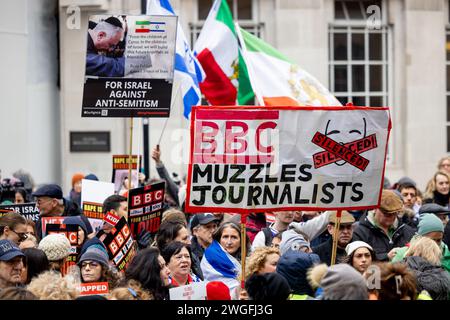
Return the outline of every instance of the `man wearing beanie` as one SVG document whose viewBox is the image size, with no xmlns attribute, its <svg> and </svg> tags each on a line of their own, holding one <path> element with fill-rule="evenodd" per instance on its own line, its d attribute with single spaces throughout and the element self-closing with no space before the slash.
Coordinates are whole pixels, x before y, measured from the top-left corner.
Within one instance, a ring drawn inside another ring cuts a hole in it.
<svg viewBox="0 0 450 320">
<path fill-rule="evenodd" d="M 50 234 L 45 237 L 41 240 L 39 244 L 38 249 L 42 250 L 46 255 L 50 264 L 50 269 L 60 272 L 64 263 L 66 258 L 68 257 L 71 251 L 71 245 L 68 239 L 64 235 L 60 234 Z"/>
<path fill-rule="evenodd" d="M 450 252 L 448 247 L 442 240 L 444 232 L 444 226 L 441 220 L 436 215 L 429 213 L 421 215 L 418 226 L 418 230 L 417 235 L 429 238 L 435 241 L 440 247 L 442 251 L 441 265 L 446 271 L 450 273 Z M 406 247 L 396 249 L 394 258 L 392 260 L 393 263 L 403 261 L 408 247 L 404 246 Z"/>
<path fill-rule="evenodd" d="M 353 235 L 353 241 L 359 240 L 371 245 L 374 250 L 376 257 L 378 261 L 389 261 L 388 255 L 395 248 L 401 247 L 407 244 L 414 234 L 414 229 L 402 222 L 397 216 L 403 211 L 403 201 L 394 191 L 384 189 L 382 192 L 380 204 L 379 208 L 369 212 L 364 220 L 359 223 L 354 230 Z"/>
</svg>

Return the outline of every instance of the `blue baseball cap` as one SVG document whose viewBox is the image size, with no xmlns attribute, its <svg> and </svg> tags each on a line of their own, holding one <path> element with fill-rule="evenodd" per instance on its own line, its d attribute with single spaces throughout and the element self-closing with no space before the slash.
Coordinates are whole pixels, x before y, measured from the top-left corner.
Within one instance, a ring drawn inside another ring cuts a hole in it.
<svg viewBox="0 0 450 320">
<path fill-rule="evenodd" d="M 55 184 L 46 184 L 38 189 L 34 192 L 31 194 L 35 197 L 41 197 L 46 196 L 51 198 L 62 199 L 63 197 L 63 193 L 61 187 Z"/>
<path fill-rule="evenodd" d="M 24 253 L 10 240 L 4 239 L 0 241 L 0 261 L 9 261 L 18 256 L 25 257 Z"/>
</svg>

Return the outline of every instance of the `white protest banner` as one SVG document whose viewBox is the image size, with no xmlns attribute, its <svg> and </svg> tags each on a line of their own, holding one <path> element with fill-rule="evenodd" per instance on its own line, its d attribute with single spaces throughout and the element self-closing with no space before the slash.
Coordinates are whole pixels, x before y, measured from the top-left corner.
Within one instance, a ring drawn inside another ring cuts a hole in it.
<svg viewBox="0 0 450 320">
<path fill-rule="evenodd" d="M 202 281 L 200 282 L 196 282 L 186 285 L 169 289 L 170 300 L 206 300 L 206 282 Z"/>
<path fill-rule="evenodd" d="M 103 221 L 105 213 L 103 211 L 103 203 L 106 198 L 114 194 L 114 184 L 112 183 L 83 179 L 82 182 L 82 189 L 81 200 L 82 208 L 84 215 L 88 218 L 91 225 L 94 231 L 96 231 L 102 227 Z"/>
<path fill-rule="evenodd" d="M 169 117 L 174 73 L 177 20 L 177 16 L 156 16 L 144 15 L 140 16 L 126 15 L 94 15 L 89 17 L 87 37 L 85 76 L 81 117 Z M 102 38 L 108 37 L 107 41 Z"/>
<path fill-rule="evenodd" d="M 79 288 L 80 296 L 99 295 L 107 295 L 109 292 L 109 286 L 108 282 L 89 282 L 87 283 L 80 283 Z"/>
<path fill-rule="evenodd" d="M 344 107 L 208 107 L 195 107 L 191 120 L 191 151 L 188 176 L 186 210 L 190 212 L 244 212 L 310 209 L 322 210 L 355 209 L 373 208 L 379 204 L 382 181 L 384 175 L 387 144 L 390 130 L 389 108 L 377 108 L 348 106 Z"/>
</svg>

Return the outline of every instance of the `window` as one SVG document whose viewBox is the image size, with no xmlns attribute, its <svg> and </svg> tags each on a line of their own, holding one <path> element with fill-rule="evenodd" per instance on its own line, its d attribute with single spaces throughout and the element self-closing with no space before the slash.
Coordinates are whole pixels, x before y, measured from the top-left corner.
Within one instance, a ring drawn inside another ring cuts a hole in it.
<svg viewBox="0 0 450 320">
<path fill-rule="evenodd" d="M 240 26 L 247 31 L 261 38 L 263 23 L 258 22 L 256 11 L 258 0 L 227 0 L 228 5 L 233 15 L 233 19 L 238 21 Z M 197 22 L 193 23 L 190 23 L 191 46 L 193 47 L 200 33 L 204 23 L 208 15 L 214 0 L 198 0 Z"/>
<path fill-rule="evenodd" d="M 331 90 L 339 101 L 343 104 L 351 101 L 354 105 L 365 106 L 388 106 L 388 68 L 389 64 L 388 49 L 388 42 L 389 28 L 383 18 L 387 15 L 382 10 L 382 1 L 346 0 L 335 1 L 335 21 L 329 28 L 329 64 L 330 86 Z M 367 8 L 372 5 L 377 5 L 381 11 L 381 25 L 379 29 L 367 27 L 367 20 L 372 15 L 367 13 Z"/>
</svg>

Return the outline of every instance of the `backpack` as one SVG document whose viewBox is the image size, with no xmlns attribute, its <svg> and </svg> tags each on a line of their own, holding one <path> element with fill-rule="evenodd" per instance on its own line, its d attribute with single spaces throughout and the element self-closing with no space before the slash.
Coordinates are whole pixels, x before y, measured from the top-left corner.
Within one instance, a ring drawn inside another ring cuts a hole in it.
<svg viewBox="0 0 450 320">
<path fill-rule="evenodd" d="M 265 246 L 270 247 L 272 243 L 273 237 L 272 230 L 271 232 L 270 228 L 266 227 L 267 228 L 262 228 L 261 230 L 263 233 L 265 237 Z"/>
</svg>

